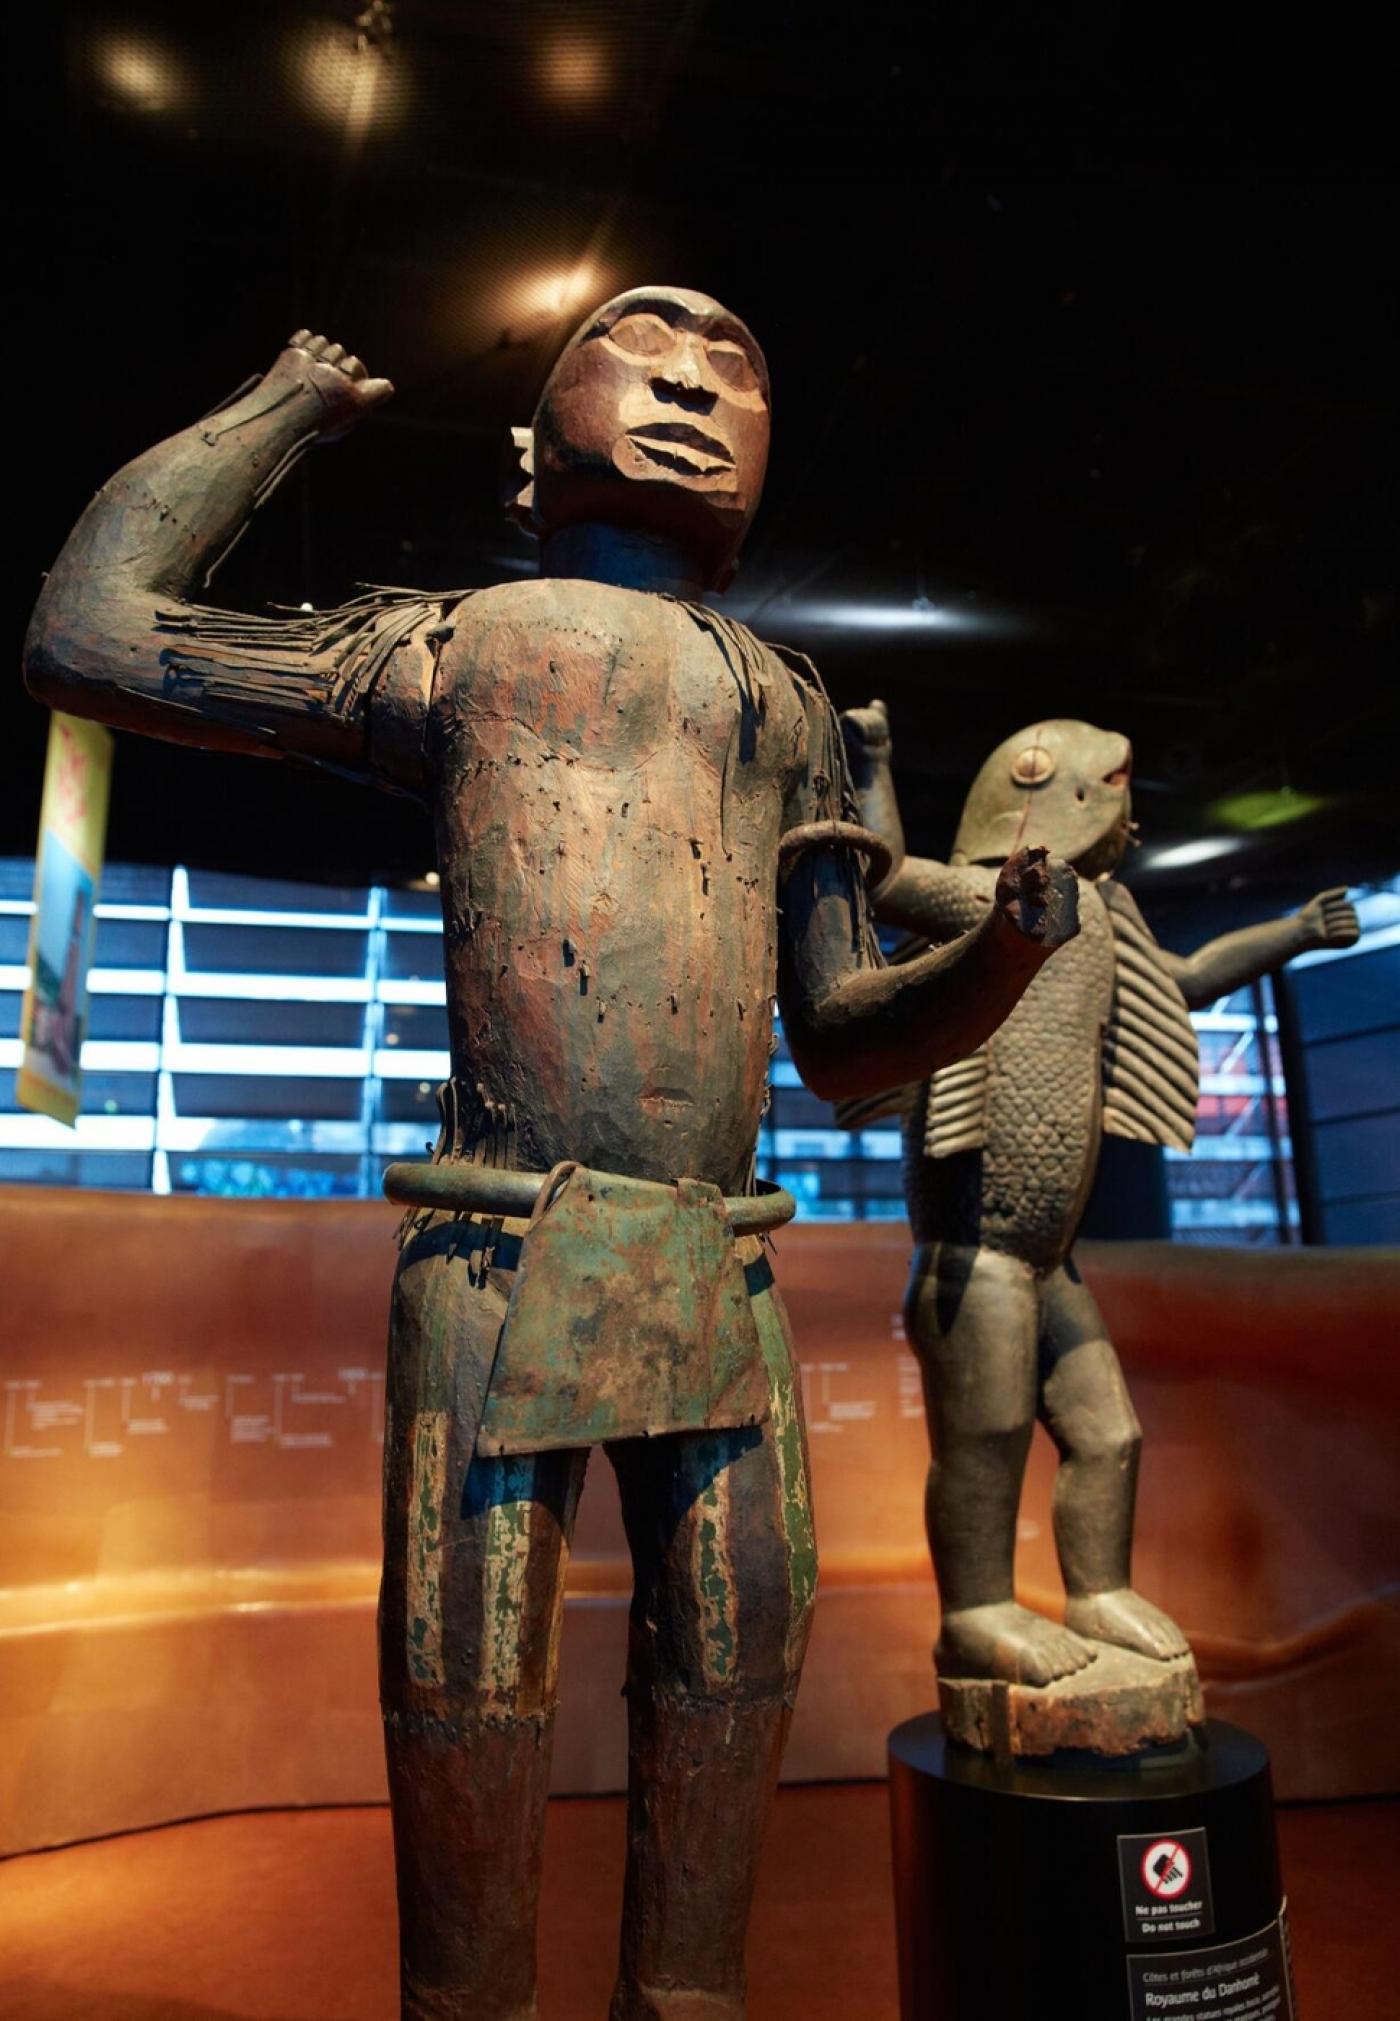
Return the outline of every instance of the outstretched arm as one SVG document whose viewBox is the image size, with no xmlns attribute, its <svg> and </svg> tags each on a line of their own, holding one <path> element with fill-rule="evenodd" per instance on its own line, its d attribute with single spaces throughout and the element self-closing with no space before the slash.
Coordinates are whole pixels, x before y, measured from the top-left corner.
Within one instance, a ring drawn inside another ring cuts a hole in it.
<svg viewBox="0 0 1400 2021">
<path fill-rule="evenodd" d="M 1222 936 L 1184 957 L 1161 951 L 1166 965 L 1192 1008 L 1205 1006 L 1280 967 L 1300 953 L 1323 947 L 1345 947 L 1354 944 L 1360 932 L 1355 908 L 1346 900 L 1345 886 L 1321 892 L 1295 913 Z"/>
<path fill-rule="evenodd" d="M 431 678 L 432 599 L 417 607 L 370 596 L 337 612 L 256 618 L 221 612 L 193 602 L 254 514 L 313 441 L 343 433 L 393 390 L 337 346 L 301 330 L 252 390 L 131 462 L 101 489 L 70 536 L 39 598 L 26 644 L 25 674 L 32 693 L 48 705 L 158 737 L 214 749 L 298 757 L 416 791 L 420 746 L 412 726 L 423 714 Z"/>
<path fill-rule="evenodd" d="M 793 860 L 780 891 L 778 995 L 786 1035 L 799 1073 L 817 1095 L 833 1100 L 878 1093 L 898 1083 L 919 1079 L 977 1049 L 1012 1010 L 1051 952 L 1078 931 L 1076 879 L 1064 865 L 1048 864 L 1044 850 L 1023 851 L 1006 865 L 975 927 L 950 944 L 893 967 L 885 967 L 874 944 L 859 857 L 839 831 L 856 809 L 843 778 L 839 730 L 822 695 L 806 689 L 808 768 L 787 809 L 787 827 L 813 835 Z M 823 840 L 810 824 L 826 824 L 831 840 Z"/>
<path fill-rule="evenodd" d="M 783 890 L 778 979 L 779 1003 L 792 1056 L 805 1082 L 822 1098 L 833 1100 L 877 1093 L 897 1084 L 922 1078 L 977 1049 L 1010 1013 L 1051 953 L 1078 932 L 1077 887 L 1073 872 L 1034 848 L 1010 858 L 997 881 L 995 899 L 978 925 L 958 939 L 896 967 L 871 966 L 861 960 L 860 905 L 853 888 L 853 866 L 836 850 L 812 850 L 800 857 Z"/>
<path fill-rule="evenodd" d="M 877 698 L 865 707 L 842 712 L 841 727 L 861 821 L 884 841 L 891 850 L 892 868 L 872 894 L 872 907 L 879 922 L 917 932 L 936 942 L 946 940 L 967 927 L 969 906 L 967 880 L 958 871 L 934 859 L 908 857 L 891 767 L 892 741 L 885 703 Z"/>
</svg>

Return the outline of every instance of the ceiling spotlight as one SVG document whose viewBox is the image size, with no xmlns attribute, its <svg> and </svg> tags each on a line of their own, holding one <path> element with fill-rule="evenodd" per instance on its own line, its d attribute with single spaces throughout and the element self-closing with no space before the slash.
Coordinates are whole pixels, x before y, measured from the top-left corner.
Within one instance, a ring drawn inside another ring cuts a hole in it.
<svg viewBox="0 0 1400 2021">
<path fill-rule="evenodd" d="M 189 97 L 185 75 L 170 51 L 148 36 L 111 35 L 97 42 L 92 54 L 98 81 L 126 110 L 159 115 L 176 110 Z"/>
<path fill-rule="evenodd" d="M 1243 846 L 1241 838 L 1233 836 L 1204 837 L 1188 843 L 1144 851 L 1141 860 L 1142 866 L 1152 870 L 1179 869 L 1191 867 L 1221 858 L 1237 851 Z"/>
<path fill-rule="evenodd" d="M 391 74 L 400 57 L 391 57 L 381 43 L 353 30 L 322 24 L 309 29 L 294 46 L 294 72 L 298 94 L 304 109 L 322 124 L 342 135 L 348 146 L 358 147 L 373 126 L 382 129 L 395 121 L 398 107 Z"/>
<path fill-rule="evenodd" d="M 593 42 L 566 35 L 549 44 L 542 54 L 541 79 L 546 91 L 555 99 L 585 106 L 601 96 L 607 81 L 607 67 L 602 50 Z"/>
<path fill-rule="evenodd" d="M 974 614 L 951 610 L 921 597 L 907 603 L 831 600 L 783 599 L 770 607 L 790 624 L 874 631 L 930 632 L 935 631 L 972 633 L 1007 630 L 1005 622 L 982 613 Z"/>
<path fill-rule="evenodd" d="M 520 284 L 517 297 L 520 310 L 529 313 L 560 317 L 577 309 L 600 292 L 600 285 L 594 268 L 585 261 L 571 268 L 552 269 L 532 276 Z"/>
</svg>

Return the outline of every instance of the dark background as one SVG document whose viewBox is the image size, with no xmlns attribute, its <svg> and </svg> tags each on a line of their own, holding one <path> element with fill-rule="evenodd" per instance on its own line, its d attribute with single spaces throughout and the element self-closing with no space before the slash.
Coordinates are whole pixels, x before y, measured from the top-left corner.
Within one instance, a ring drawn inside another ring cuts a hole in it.
<svg viewBox="0 0 1400 2021">
<path fill-rule="evenodd" d="M 109 5 L 93 0 L 31 24 L 32 56 L 14 68 L 24 149 L 13 191 L 25 365 L 10 381 L 13 443 L 15 649 L 40 576 L 89 493 L 121 462 L 225 397 L 301 323 L 329 332 L 397 382 L 397 398 L 354 439 L 309 457 L 227 564 L 214 593 L 228 603 L 339 602 L 362 580 L 466 588 L 529 567 L 529 544 L 496 511 L 500 440 L 527 418 L 553 352 L 586 310 L 619 288 L 654 279 L 709 290 L 745 317 L 768 352 L 776 396 L 774 464 L 730 610 L 816 656 L 838 704 L 887 697 L 911 847 L 945 853 L 969 778 L 996 740 L 1042 715 L 1082 715 L 1133 737 L 1144 842 L 1134 881 L 1165 940 L 1397 868 L 1397 766 L 1390 60 L 1383 28 L 1334 10 L 1068 13 L 1041 5 L 921 9 L 404 0 L 361 17 L 353 6 Z M 118 755 L 109 855 L 314 879 L 415 878 L 430 862 L 430 830 L 415 807 L 290 769 L 124 740 Z M 32 851 L 45 725 L 14 677 L 3 705 L 0 855 Z M 1151 851 L 1209 837 L 1237 843 L 1202 865 L 1154 868 Z M 1242 834 L 1218 803 L 1244 793 L 1282 822 Z"/>
</svg>

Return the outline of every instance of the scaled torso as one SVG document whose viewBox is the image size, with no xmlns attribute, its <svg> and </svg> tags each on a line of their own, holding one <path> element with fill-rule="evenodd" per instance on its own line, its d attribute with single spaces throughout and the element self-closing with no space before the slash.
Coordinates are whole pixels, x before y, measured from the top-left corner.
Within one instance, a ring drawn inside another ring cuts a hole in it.
<svg viewBox="0 0 1400 2021">
<path fill-rule="evenodd" d="M 1001 1249 L 1040 1270 L 1054 1269 L 1069 1251 L 1093 1180 L 1103 1131 L 1189 1147 L 1196 1088 L 1195 1040 L 1182 994 L 1157 960 L 1152 937 L 1122 886 L 1079 880 L 1081 934 L 1056 953 L 984 1048 L 922 1084 L 905 1123 L 906 1194 L 916 1239 Z M 992 900 L 996 871 L 979 865 L 946 871 L 941 879 L 940 939 L 974 924 Z"/>
</svg>

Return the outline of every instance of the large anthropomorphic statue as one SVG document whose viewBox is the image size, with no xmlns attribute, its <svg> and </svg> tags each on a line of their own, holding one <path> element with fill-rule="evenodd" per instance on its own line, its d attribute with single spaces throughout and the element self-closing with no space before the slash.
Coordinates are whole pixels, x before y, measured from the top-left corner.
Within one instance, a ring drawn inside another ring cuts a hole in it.
<svg viewBox="0 0 1400 2021">
<path fill-rule="evenodd" d="M 391 1317 L 380 1667 L 399 1877 L 404 2014 L 430 2021 L 522 2021 L 534 2014 L 535 1918 L 566 1560 L 589 1447 L 602 1442 L 617 1473 L 635 1572 L 627 1683 L 631 1753 L 628 1869 L 615 2021 L 742 2015 L 744 1934 L 761 1838 L 803 1655 L 817 1573 L 791 1344 L 761 1238 L 792 1206 L 751 1183 L 777 991 L 793 1055 L 813 1086 L 834 1098 L 927 1073 L 980 1046 L 1074 924 L 1074 878 L 1032 850 L 986 881 L 990 903 L 962 941 L 895 970 L 881 965 L 869 932 L 860 864 L 883 853 L 853 822 L 838 725 L 812 672 L 699 601 L 729 576 L 760 495 L 769 443 L 768 373 L 748 328 L 707 296 L 656 287 L 611 300 L 567 344 L 540 397 L 513 504 L 542 537 L 542 575 L 459 597 L 373 591 L 341 610 L 270 619 L 216 611 L 191 600 L 256 507 L 314 439 L 340 433 L 391 390 L 326 340 L 300 331 L 256 388 L 136 460 L 97 495 L 49 577 L 30 635 L 27 678 L 41 700 L 174 741 L 311 762 L 425 799 L 437 823 L 452 1071 L 435 1162 L 391 1171 L 387 1188 L 408 1205 Z"/>
<path fill-rule="evenodd" d="M 991 905 L 996 865 L 1010 849 L 1038 843 L 1066 859 L 1078 874 L 1080 933 L 983 1047 L 907 1091 L 904 1112 L 906 1199 L 916 1247 L 905 1321 L 924 1373 L 934 1453 L 927 1493 L 927 1520 L 943 1615 L 936 1657 L 945 1721 L 973 1744 L 1031 1753 L 1055 1744 L 1121 1752 L 1173 1736 L 1200 1716 L 1197 1684 L 1180 1628 L 1132 1588 L 1130 1567 L 1140 1431 L 1105 1324 L 1070 1252 L 1097 1166 L 1102 1133 L 1185 1150 L 1193 1144 L 1199 1077 L 1197 1042 L 1187 1007 L 1208 1004 L 1310 948 L 1353 942 L 1358 922 L 1342 891 L 1324 892 L 1294 915 L 1228 935 L 1183 958 L 1161 949 L 1117 873 L 1131 835 L 1129 740 L 1079 721 L 1043 721 L 1011 736 L 990 755 L 971 788 L 948 864 L 907 856 L 891 776 L 887 714 L 879 702 L 843 718 L 863 818 L 889 843 L 896 866 L 874 897 L 877 917 L 936 943 L 974 927 Z M 1023 1474 L 1037 1415 L 1060 1451 L 1053 1507 L 1055 1538 L 1069 1600 L 1063 1627 L 1019 1605 L 1013 1597 L 1013 1553 Z M 875 1113 L 870 1103 L 843 1105 L 843 1121 Z"/>
</svg>

